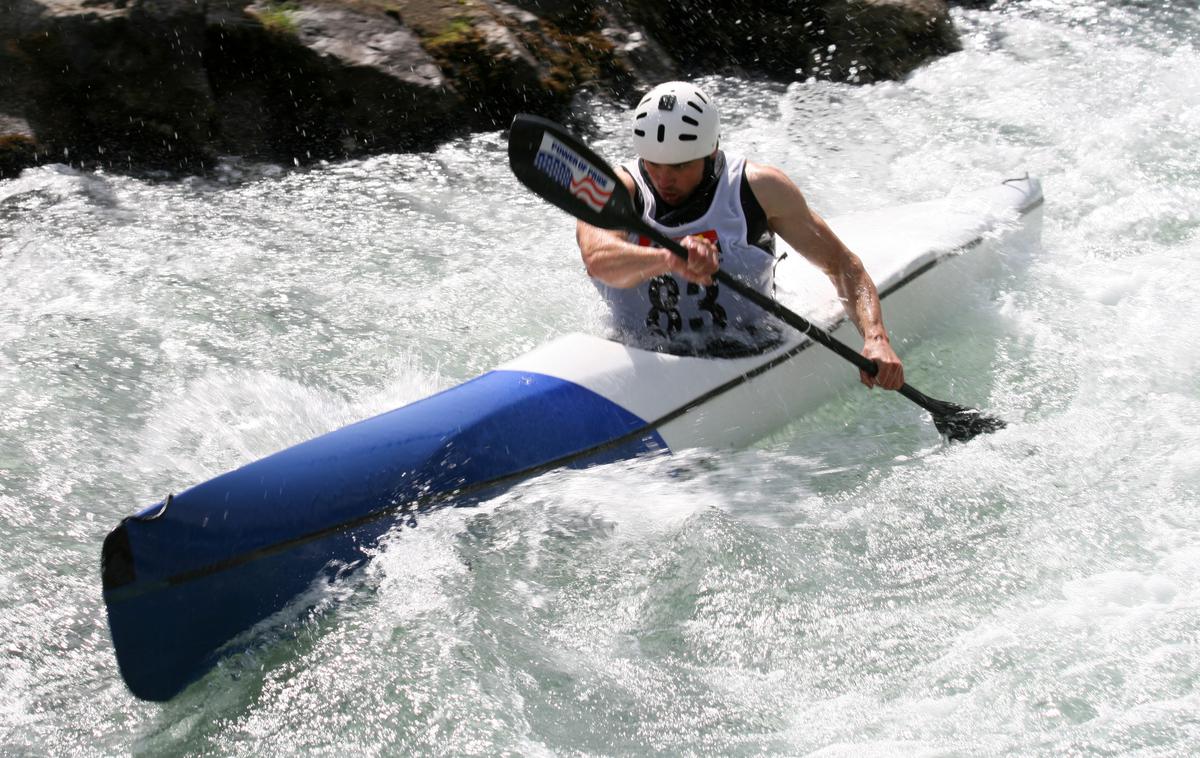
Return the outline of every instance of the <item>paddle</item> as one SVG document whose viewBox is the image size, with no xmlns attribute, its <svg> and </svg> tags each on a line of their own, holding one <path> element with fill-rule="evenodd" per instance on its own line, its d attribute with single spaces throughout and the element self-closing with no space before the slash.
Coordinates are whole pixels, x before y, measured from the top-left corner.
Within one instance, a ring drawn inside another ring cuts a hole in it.
<svg viewBox="0 0 1200 758">
<path fill-rule="evenodd" d="M 510 166 L 519 181 L 539 196 L 575 217 L 596 227 L 637 232 L 686 260 L 688 252 L 680 244 L 645 223 L 635 210 L 628 190 L 608 164 L 562 126 L 546 119 L 519 113 L 512 124 L 508 147 Z M 716 281 L 833 351 L 872 377 L 878 372 L 878 365 L 830 335 L 804 318 L 719 269 L 713 277 Z M 928 397 L 906 383 L 897 391 L 929 412 L 939 432 L 951 441 L 967 441 L 980 434 L 993 432 L 1006 426 L 1004 421 L 969 408 Z"/>
</svg>

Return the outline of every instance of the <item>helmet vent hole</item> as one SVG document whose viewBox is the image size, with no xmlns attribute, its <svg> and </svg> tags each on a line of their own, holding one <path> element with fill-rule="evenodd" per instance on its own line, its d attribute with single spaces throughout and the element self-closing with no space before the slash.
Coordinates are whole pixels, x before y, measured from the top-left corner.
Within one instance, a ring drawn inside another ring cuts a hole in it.
<svg viewBox="0 0 1200 758">
<path fill-rule="evenodd" d="M 665 125 L 659 124 L 657 132 L 657 141 L 661 143 L 665 141 Z"/>
<path fill-rule="evenodd" d="M 641 129 L 634 129 L 634 134 L 640 137 L 645 137 L 645 131 Z"/>
<path fill-rule="evenodd" d="M 699 122 L 695 119 L 689 116 L 682 116 L 682 121 L 690 125 L 695 126 L 699 126 Z"/>
<path fill-rule="evenodd" d="M 705 113 L 702 107 L 698 105 L 693 101 L 689 101 L 688 106 L 694 109 L 701 114 Z"/>
<path fill-rule="evenodd" d="M 696 97 L 706 104 L 709 102 L 700 91 L 696 90 L 694 93 Z"/>
<path fill-rule="evenodd" d="M 644 111 L 636 115 L 635 119 L 641 119 L 646 118 L 649 114 L 648 112 Z"/>
<path fill-rule="evenodd" d="M 679 134 L 679 141 L 696 141 L 699 137 L 695 134 Z"/>
</svg>

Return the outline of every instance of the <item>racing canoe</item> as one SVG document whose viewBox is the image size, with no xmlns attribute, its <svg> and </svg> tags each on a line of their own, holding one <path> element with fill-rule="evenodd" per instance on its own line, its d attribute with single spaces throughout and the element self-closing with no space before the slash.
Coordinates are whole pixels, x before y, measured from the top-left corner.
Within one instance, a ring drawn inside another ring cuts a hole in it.
<svg viewBox="0 0 1200 758">
<path fill-rule="evenodd" d="M 107 536 L 102 549 L 102 582 L 110 630 L 120 672 L 136 697 L 159 701 L 169 699 L 213 667 L 230 650 L 230 642 L 294 601 L 316 581 L 364 559 L 364 550 L 405 516 L 439 506 L 470 504 L 520 480 L 558 467 L 593 465 L 654 452 L 747 444 L 773 431 L 857 380 L 857 372 L 832 353 L 796 333 L 766 352 L 735 358 L 708 358 L 647 351 L 594 336 L 569 333 L 472 380 L 425 399 L 297 445 L 175 494 L 124 520 Z M 966 195 L 831 219 L 831 227 L 863 260 L 883 296 L 886 322 L 893 336 L 916 336 L 931 317 L 945 316 L 945 293 L 964 291 L 1042 197 L 1038 180 L 1023 178 Z M 793 252 L 776 271 L 780 302 L 852 345 L 861 345 L 827 279 Z"/>
</svg>

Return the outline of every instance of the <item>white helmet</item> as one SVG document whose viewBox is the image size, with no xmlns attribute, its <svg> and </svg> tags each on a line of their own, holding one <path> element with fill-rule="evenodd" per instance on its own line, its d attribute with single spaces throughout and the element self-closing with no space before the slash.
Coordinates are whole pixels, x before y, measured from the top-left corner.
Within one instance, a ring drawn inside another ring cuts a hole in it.
<svg viewBox="0 0 1200 758">
<path fill-rule="evenodd" d="M 642 99 L 635 110 L 632 125 L 635 150 L 640 157 L 653 163 L 675 164 L 709 156 L 717 147 L 719 139 L 719 113 L 715 104 L 698 88 L 687 82 L 674 81 L 658 85 Z"/>
</svg>

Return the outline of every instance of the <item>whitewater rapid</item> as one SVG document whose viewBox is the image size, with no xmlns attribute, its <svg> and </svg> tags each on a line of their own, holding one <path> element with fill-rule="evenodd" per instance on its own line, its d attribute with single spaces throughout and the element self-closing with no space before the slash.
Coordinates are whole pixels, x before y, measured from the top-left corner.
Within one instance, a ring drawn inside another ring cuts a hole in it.
<svg viewBox="0 0 1200 758">
<path fill-rule="evenodd" d="M 0 713 L 0 751 L 11 754 L 402 754 L 1187 755 L 1200 751 L 1200 357 L 1200 61 L 1196 4 L 1032 0 L 954 14 L 966 48 L 898 82 L 859 87 L 817 82 L 774 84 L 720 76 L 703 81 L 722 103 L 725 146 L 786 169 L 824 216 L 964 192 L 1029 172 L 1045 183 L 1040 240 L 1001 249 L 1002 264 L 968 307 L 928 334 L 900 338 L 909 375 L 933 394 L 987 407 L 1010 421 L 1009 429 L 966 445 L 940 445 L 921 411 L 874 392 L 852 391 L 748 450 L 707 450 L 538 477 L 476 508 L 443 510 L 389 536 L 363 571 L 312 592 L 309 611 L 272 621 L 247 648 L 172 702 L 154 706 L 131 698 L 115 668 L 100 596 L 99 544 L 121 518 L 180 489 L 291 444 L 459 383 L 567 331 L 600 332 L 602 311 L 575 252 L 573 223 L 519 187 L 508 171 L 503 133 L 482 134 L 423 152 L 294 170 L 228 160 L 215 175 L 173 181 L 45 166 L 0 183 Z M 612 161 L 625 156 L 623 107 L 596 100 L 583 115 L 589 142 Z"/>
</svg>

